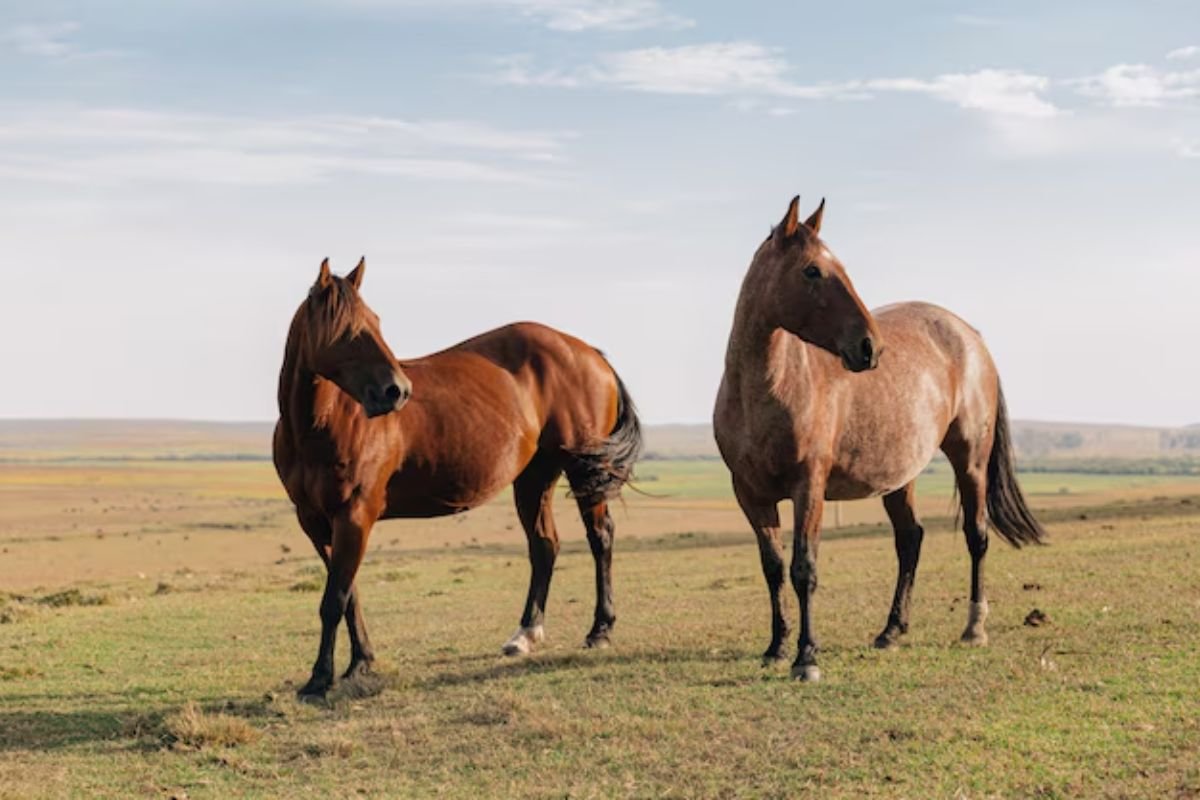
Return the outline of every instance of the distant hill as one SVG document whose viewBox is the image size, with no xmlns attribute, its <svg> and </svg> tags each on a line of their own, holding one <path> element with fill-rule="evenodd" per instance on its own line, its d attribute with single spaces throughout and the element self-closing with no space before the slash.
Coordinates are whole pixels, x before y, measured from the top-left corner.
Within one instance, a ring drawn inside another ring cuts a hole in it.
<svg viewBox="0 0 1200 800">
<path fill-rule="evenodd" d="M 146 458 L 169 459 L 269 459 L 273 422 L 208 422 L 157 420 L 0 420 L 0 461 Z M 1019 458 L 1028 461 L 1140 460 L 1200 460 L 1200 427 L 1164 428 L 1027 421 L 1013 422 L 1013 435 Z M 714 459 L 719 457 L 709 424 L 673 424 L 645 426 L 646 457 L 660 459 Z"/>
</svg>

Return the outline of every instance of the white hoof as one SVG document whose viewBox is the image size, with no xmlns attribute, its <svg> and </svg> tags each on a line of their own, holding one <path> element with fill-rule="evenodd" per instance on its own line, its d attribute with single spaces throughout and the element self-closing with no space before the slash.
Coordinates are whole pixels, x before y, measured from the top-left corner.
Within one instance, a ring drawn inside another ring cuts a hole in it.
<svg viewBox="0 0 1200 800">
<path fill-rule="evenodd" d="M 795 680 L 799 680 L 805 682 L 818 682 L 822 676 L 818 665 L 813 664 L 811 665 L 794 665 L 791 670 L 791 677 Z"/>
<path fill-rule="evenodd" d="M 985 630 L 984 624 L 989 612 L 988 603 L 986 599 L 976 603 L 969 603 L 968 622 L 960 640 L 965 644 L 976 646 L 986 646 L 988 642 L 988 637 Z"/>
<path fill-rule="evenodd" d="M 545 637 L 543 625 L 538 625 L 527 628 L 519 628 L 502 647 L 502 651 L 505 655 L 512 656 L 524 655 L 530 653 L 536 645 L 542 642 Z"/>
</svg>

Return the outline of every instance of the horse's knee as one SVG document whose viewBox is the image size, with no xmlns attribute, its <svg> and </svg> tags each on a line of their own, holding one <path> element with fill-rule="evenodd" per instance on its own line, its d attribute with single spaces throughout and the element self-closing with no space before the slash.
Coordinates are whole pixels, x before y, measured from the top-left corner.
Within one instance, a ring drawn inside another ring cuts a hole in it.
<svg viewBox="0 0 1200 800">
<path fill-rule="evenodd" d="M 793 560 L 790 572 L 793 585 L 798 592 L 815 592 L 817 588 L 817 575 L 816 566 L 811 559 L 801 558 Z"/>
</svg>

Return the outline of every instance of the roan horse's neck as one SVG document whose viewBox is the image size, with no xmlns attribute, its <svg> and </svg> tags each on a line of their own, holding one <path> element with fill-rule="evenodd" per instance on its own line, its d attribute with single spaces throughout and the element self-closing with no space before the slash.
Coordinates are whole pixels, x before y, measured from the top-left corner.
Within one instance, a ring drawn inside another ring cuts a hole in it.
<svg viewBox="0 0 1200 800">
<path fill-rule="evenodd" d="M 807 371 L 807 345 L 775 323 L 766 310 L 767 305 L 754 283 L 752 271 L 748 276 L 739 296 L 725 358 L 725 372 L 728 379 L 740 388 L 754 390 L 766 386 L 776 391 L 802 380 Z"/>
</svg>

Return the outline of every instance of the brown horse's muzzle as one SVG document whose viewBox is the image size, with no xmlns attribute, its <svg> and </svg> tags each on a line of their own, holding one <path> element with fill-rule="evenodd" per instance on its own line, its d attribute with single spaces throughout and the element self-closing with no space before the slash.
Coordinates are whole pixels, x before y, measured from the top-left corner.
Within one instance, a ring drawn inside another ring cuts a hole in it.
<svg viewBox="0 0 1200 800">
<path fill-rule="evenodd" d="M 362 399 L 362 405 L 367 416 L 371 418 L 383 415 L 399 409 L 411 398 L 412 386 L 408 378 L 398 371 L 376 383 L 370 383 L 364 389 Z"/>
</svg>

